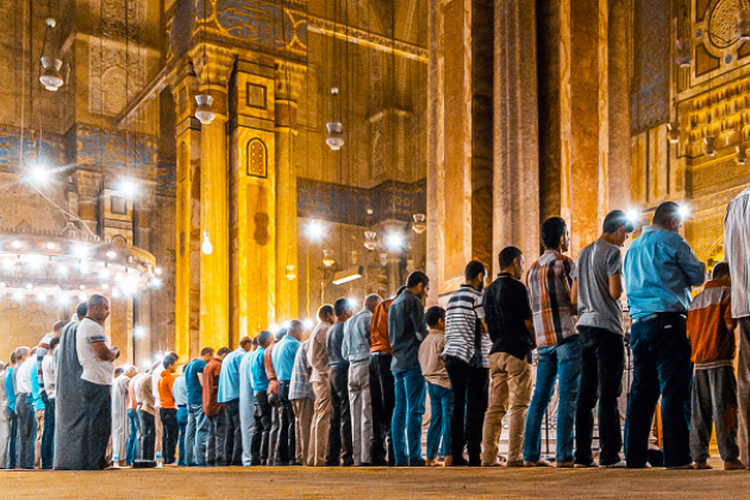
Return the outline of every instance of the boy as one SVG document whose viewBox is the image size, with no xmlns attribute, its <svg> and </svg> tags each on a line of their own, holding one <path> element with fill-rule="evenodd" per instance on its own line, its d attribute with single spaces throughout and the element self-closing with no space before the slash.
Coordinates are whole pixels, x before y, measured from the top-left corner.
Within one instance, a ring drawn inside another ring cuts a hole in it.
<svg viewBox="0 0 750 500">
<path fill-rule="evenodd" d="M 419 347 L 419 363 L 427 384 L 431 405 L 431 418 L 427 438 L 427 455 L 426 466 L 433 466 L 437 465 L 438 448 L 440 448 L 440 455 L 445 457 L 446 465 L 450 465 L 451 461 L 450 436 L 450 422 L 451 418 L 452 394 L 450 382 L 444 362 L 441 356 L 445 346 L 445 310 L 437 305 L 428 309 L 425 315 L 425 319 L 429 329 L 429 334 Z"/>
<path fill-rule="evenodd" d="M 713 268 L 713 279 L 706 284 L 704 289 L 693 301 L 687 316 L 687 334 L 691 344 L 691 360 L 696 366 L 692 385 L 690 439 L 691 453 L 697 469 L 712 469 L 707 461 L 712 425 L 715 421 L 718 448 L 726 470 L 740 469 L 744 466 L 739 460 L 739 450 L 737 444 L 737 396 L 736 381 L 732 365 L 735 351 L 734 322 L 731 315 L 731 279 L 727 262 L 720 262 Z"/>
</svg>

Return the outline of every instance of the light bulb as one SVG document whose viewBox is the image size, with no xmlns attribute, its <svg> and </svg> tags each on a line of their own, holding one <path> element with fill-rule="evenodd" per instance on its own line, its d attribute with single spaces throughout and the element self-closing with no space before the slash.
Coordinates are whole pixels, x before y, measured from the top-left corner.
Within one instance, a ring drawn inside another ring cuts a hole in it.
<svg viewBox="0 0 750 500">
<path fill-rule="evenodd" d="M 312 330 L 312 329 L 314 326 L 314 321 L 310 319 L 307 319 L 303 321 L 303 326 L 305 329 L 306 330 Z"/>
<path fill-rule="evenodd" d="M 213 97 L 206 94 L 195 95 L 197 106 L 195 114 L 196 118 L 204 125 L 207 125 L 211 123 L 216 116 L 212 110 Z"/>
<path fill-rule="evenodd" d="M 682 204 L 680 204 L 678 210 L 679 215 L 683 221 L 687 219 L 690 215 L 691 212 L 689 206 Z"/>
<path fill-rule="evenodd" d="M 314 241 L 319 241 L 325 234 L 325 227 L 320 222 L 316 220 L 312 220 L 307 224 L 306 229 L 306 234 L 309 240 Z"/>
<path fill-rule="evenodd" d="M 117 188 L 117 192 L 122 196 L 128 199 L 132 199 L 135 198 L 139 191 L 138 186 L 134 180 L 130 179 L 122 179 Z"/>
<path fill-rule="evenodd" d="M 204 238 L 201 247 L 201 251 L 206 255 L 211 255 L 213 251 L 213 246 L 210 240 L 208 231 L 204 231 Z"/>
<path fill-rule="evenodd" d="M 386 236 L 386 246 L 392 251 L 396 251 L 400 250 L 403 246 L 405 242 L 405 238 L 403 234 L 397 232 L 393 232 Z"/>
</svg>

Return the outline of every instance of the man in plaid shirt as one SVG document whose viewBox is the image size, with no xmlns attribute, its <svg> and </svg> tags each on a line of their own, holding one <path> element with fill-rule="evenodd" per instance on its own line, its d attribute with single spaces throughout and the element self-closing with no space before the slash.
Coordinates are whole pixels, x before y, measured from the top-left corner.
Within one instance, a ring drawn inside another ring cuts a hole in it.
<svg viewBox="0 0 750 500">
<path fill-rule="evenodd" d="M 307 351 L 309 340 L 306 340 L 298 350 L 295 358 L 290 383 L 289 398 L 293 406 L 295 418 L 296 446 L 296 462 L 301 465 L 312 466 L 313 462 L 309 447 L 310 435 L 314 406 L 314 396 L 310 379 L 312 369 L 307 360 Z"/>
<path fill-rule="evenodd" d="M 550 466 L 548 462 L 540 459 L 541 425 L 544 412 L 551 398 L 556 378 L 559 384 L 559 401 L 557 413 L 557 442 L 556 459 L 557 467 L 574 467 L 573 449 L 574 423 L 581 359 L 581 350 L 574 322 L 575 311 L 570 298 L 574 265 L 573 260 L 562 254 L 569 248 L 569 233 L 565 221 L 557 216 L 545 221 L 542 227 L 542 238 L 545 251 L 531 267 L 528 274 L 528 283 L 536 337 L 538 359 L 536 385 L 527 416 L 525 431 L 523 458 L 525 466 Z"/>
</svg>

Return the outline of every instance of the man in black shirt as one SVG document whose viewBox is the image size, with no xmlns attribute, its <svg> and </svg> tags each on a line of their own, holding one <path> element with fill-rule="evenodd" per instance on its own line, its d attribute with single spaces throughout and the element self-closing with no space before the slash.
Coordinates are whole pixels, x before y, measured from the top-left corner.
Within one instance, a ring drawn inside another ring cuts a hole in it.
<svg viewBox="0 0 750 500">
<path fill-rule="evenodd" d="M 493 344 L 490 353 L 490 363 L 491 385 L 488 408 L 485 415 L 483 430 L 483 445 L 482 466 L 498 465 L 498 443 L 506 410 L 509 415 L 509 445 L 507 466 L 512 467 L 523 466 L 522 452 L 525 419 L 531 396 L 532 380 L 530 363 L 532 350 L 535 346 L 532 315 L 527 287 L 519 280 L 524 272 L 524 257 L 519 249 L 511 246 L 502 250 L 499 256 L 500 275 L 487 289 L 484 296 L 485 321 Z"/>
</svg>

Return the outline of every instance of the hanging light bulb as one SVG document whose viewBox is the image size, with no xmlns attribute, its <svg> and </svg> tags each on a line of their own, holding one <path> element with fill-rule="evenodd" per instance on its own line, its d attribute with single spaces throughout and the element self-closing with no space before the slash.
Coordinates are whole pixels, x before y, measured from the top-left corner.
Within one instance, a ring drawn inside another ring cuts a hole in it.
<svg viewBox="0 0 750 500">
<path fill-rule="evenodd" d="M 344 145 L 345 141 L 343 137 L 343 125 L 339 122 L 328 122 L 326 126 L 328 133 L 326 140 L 326 144 L 329 146 L 332 151 L 337 151 L 341 149 Z"/>
<path fill-rule="evenodd" d="M 412 219 L 413 217 L 412 229 L 415 233 L 419 234 L 423 234 L 426 230 L 426 218 L 425 214 L 421 213 L 417 213 L 412 215 Z"/>
<path fill-rule="evenodd" d="M 376 242 L 377 232 L 375 231 L 369 230 L 364 232 L 365 240 L 364 244 L 365 248 L 371 251 L 376 248 Z"/>
<path fill-rule="evenodd" d="M 195 96 L 197 107 L 195 114 L 196 118 L 204 125 L 207 125 L 211 123 L 215 117 L 215 115 L 212 110 L 213 97 L 207 94 L 201 94 Z"/>
<path fill-rule="evenodd" d="M 736 163 L 740 165 L 745 165 L 747 162 L 747 155 L 746 151 L 744 147 L 739 145 L 735 148 L 737 152 Z"/>
<path fill-rule="evenodd" d="M 60 70 L 62 66 L 62 61 L 53 55 L 50 45 L 46 45 L 41 58 L 42 70 L 39 79 L 46 90 L 56 92 L 64 83 Z M 48 29 L 47 37 L 49 37 L 51 31 L 56 25 L 56 21 L 52 18 L 48 18 L 46 22 Z"/>
<path fill-rule="evenodd" d="M 691 49 L 692 45 L 689 39 L 683 38 L 685 39 L 678 39 L 676 42 L 675 50 L 677 64 L 681 67 L 686 68 L 690 67 L 692 63 L 692 56 Z"/>
<path fill-rule="evenodd" d="M 333 250 L 328 249 L 324 249 L 323 251 L 324 257 L 322 261 L 325 267 L 329 268 L 333 266 L 335 264 L 335 260 L 333 258 Z"/>
<path fill-rule="evenodd" d="M 292 281 L 297 277 L 295 265 L 291 264 L 287 265 L 286 266 L 286 278 L 290 281 Z"/>
<path fill-rule="evenodd" d="M 736 34 L 738 37 L 740 42 L 742 43 L 750 41 L 750 10 L 746 9 L 741 9 L 738 13 L 736 29 Z"/>
<path fill-rule="evenodd" d="M 201 251 L 206 255 L 211 255 L 213 251 L 213 246 L 210 240 L 208 231 L 204 231 L 204 238 L 201 247 Z"/>
</svg>

